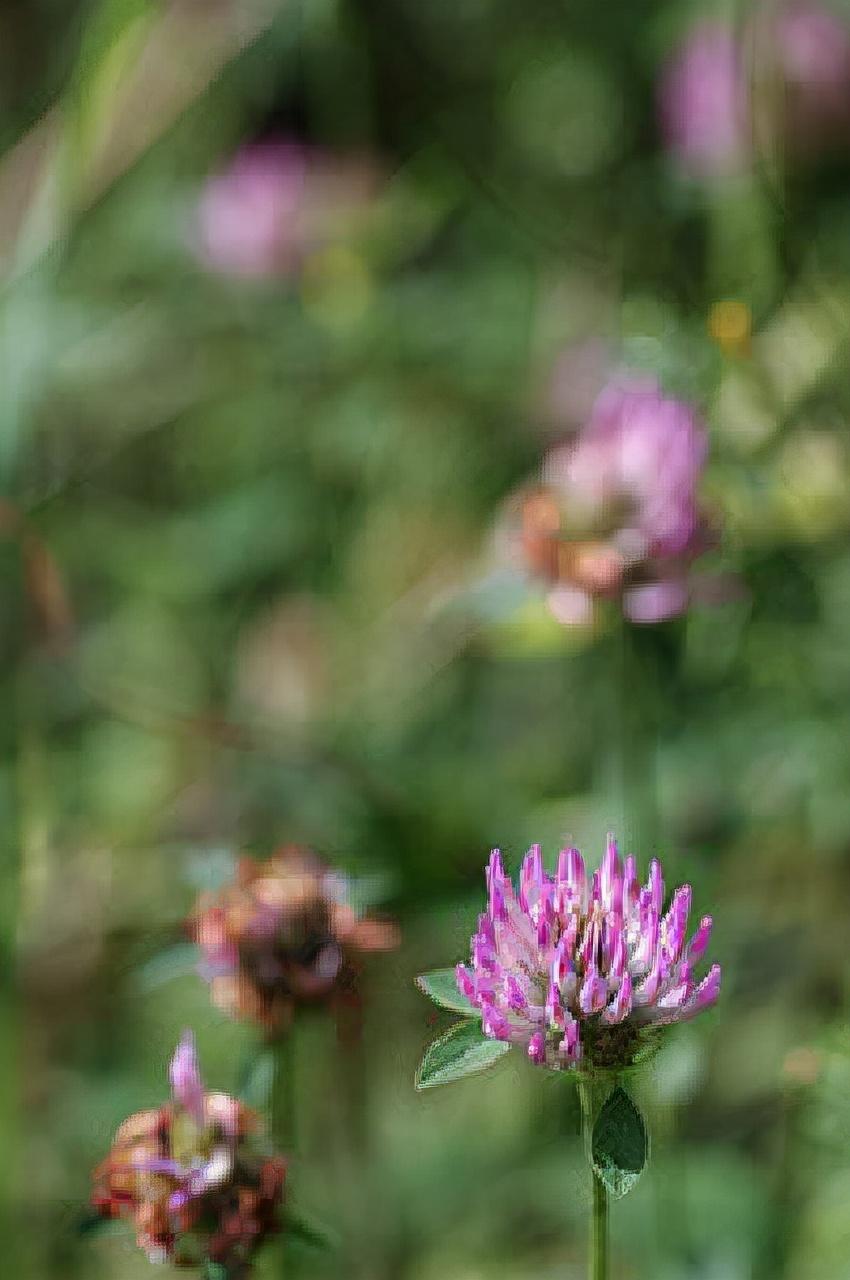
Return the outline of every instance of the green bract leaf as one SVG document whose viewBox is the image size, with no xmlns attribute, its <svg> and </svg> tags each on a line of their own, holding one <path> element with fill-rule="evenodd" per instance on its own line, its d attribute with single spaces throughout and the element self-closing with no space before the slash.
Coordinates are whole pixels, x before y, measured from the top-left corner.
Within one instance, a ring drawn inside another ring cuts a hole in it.
<svg viewBox="0 0 850 1280">
<path fill-rule="evenodd" d="M 296 1241 L 311 1248 L 327 1252 L 332 1248 L 332 1241 L 325 1231 L 307 1218 L 288 1209 L 283 1215 L 282 1225 L 287 1241 Z"/>
<path fill-rule="evenodd" d="M 443 1036 L 430 1045 L 425 1054 L 416 1076 L 416 1088 L 422 1089 L 451 1082 L 487 1068 L 510 1049 L 510 1045 L 503 1041 L 494 1040 L 485 1036 L 477 1023 L 466 1021 L 455 1025 Z"/>
<path fill-rule="evenodd" d="M 197 947 L 190 943 L 181 943 L 173 946 L 152 957 L 140 966 L 133 975 L 132 984 L 138 993 L 148 994 L 176 978 L 197 974 L 199 953 Z"/>
<path fill-rule="evenodd" d="M 81 1236 L 100 1234 L 117 1229 L 126 1230 L 126 1225 L 94 1212 L 83 1212 L 74 1215 L 73 1225 L 75 1232 Z"/>
<path fill-rule="evenodd" d="M 274 1050 L 268 1049 L 261 1052 L 250 1062 L 242 1072 L 237 1092 L 240 1098 L 253 1109 L 262 1111 L 269 1106 L 274 1081 L 276 1065 Z"/>
<path fill-rule="evenodd" d="M 642 1116 L 635 1104 L 623 1088 L 619 1086 L 612 1091 L 599 1112 L 592 1132 L 592 1153 L 593 1167 L 613 1198 L 620 1198 L 632 1189 L 646 1164 L 648 1153 L 648 1139 Z"/>
<path fill-rule="evenodd" d="M 419 976 L 416 981 L 421 990 L 438 1005 L 444 1008 L 471 1016 L 477 1016 L 477 1010 L 458 990 L 454 969 L 440 969 Z"/>
</svg>

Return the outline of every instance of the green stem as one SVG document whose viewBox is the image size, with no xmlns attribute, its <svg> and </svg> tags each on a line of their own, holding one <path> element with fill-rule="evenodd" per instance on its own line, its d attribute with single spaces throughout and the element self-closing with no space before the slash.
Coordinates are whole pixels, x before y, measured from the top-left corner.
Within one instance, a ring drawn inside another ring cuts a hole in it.
<svg viewBox="0 0 850 1280">
<path fill-rule="evenodd" d="M 621 710 L 621 779 L 624 822 L 623 837 L 646 858 L 658 839 L 656 776 L 659 682 L 657 655 L 654 651 L 654 637 L 650 628 L 641 628 L 624 621 L 622 629 Z"/>
<path fill-rule="evenodd" d="M 624 837 L 644 859 L 657 852 L 662 837 L 658 788 L 658 756 L 662 735 L 674 728 L 680 709 L 683 692 L 679 682 L 683 651 L 684 632 L 682 619 L 674 619 L 663 623 L 642 626 L 623 621 L 621 636 L 621 773 Z"/>
<path fill-rule="evenodd" d="M 585 1149 L 591 1174 L 592 1188 L 592 1201 L 590 1222 L 588 1280 L 608 1280 L 608 1195 L 604 1184 L 598 1176 L 592 1164 L 592 1137 L 594 1118 L 593 1090 L 591 1082 L 580 1078 L 578 1084 L 581 1105 L 582 1125 Z"/>
<path fill-rule="evenodd" d="M 592 1171 L 593 1199 L 591 1229 L 589 1280 L 607 1280 L 608 1272 L 608 1201 L 606 1188 L 594 1171 Z"/>
<path fill-rule="evenodd" d="M 288 1160 L 292 1156 L 296 1142 L 296 1080 L 293 1075 L 296 1062 L 296 1045 L 294 1041 L 294 1026 L 274 1043 L 274 1073 L 271 1077 L 271 1095 L 269 1102 L 272 1140 L 276 1154 Z M 289 1274 L 289 1261 L 283 1232 L 278 1255 L 279 1274 L 286 1278 Z"/>
<path fill-rule="evenodd" d="M 295 1137 L 294 1040 L 291 1029 L 288 1034 L 280 1038 L 275 1045 L 275 1054 L 271 1096 L 271 1128 L 273 1141 L 276 1149 L 285 1156 L 292 1153 Z"/>
</svg>

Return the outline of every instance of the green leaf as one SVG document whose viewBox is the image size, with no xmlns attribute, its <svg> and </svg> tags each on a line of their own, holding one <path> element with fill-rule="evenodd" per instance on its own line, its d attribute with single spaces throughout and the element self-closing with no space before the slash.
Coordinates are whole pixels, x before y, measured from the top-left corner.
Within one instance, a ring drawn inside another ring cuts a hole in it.
<svg viewBox="0 0 850 1280">
<path fill-rule="evenodd" d="M 648 1155 L 648 1140 L 643 1118 L 635 1104 L 623 1088 L 618 1086 L 607 1098 L 596 1119 L 592 1135 L 592 1159 L 594 1169 L 613 1198 L 620 1198 L 629 1192 L 637 1181 L 646 1163 Z"/>
<path fill-rule="evenodd" d="M 190 943 L 179 943 L 152 957 L 138 968 L 132 978 L 132 985 L 139 994 L 148 994 L 174 979 L 191 975 L 197 975 L 199 953 L 197 947 Z"/>
<path fill-rule="evenodd" d="M 117 1225 L 124 1229 L 124 1224 L 116 1224 L 116 1220 L 104 1215 L 94 1212 L 79 1212 L 74 1217 L 74 1231 L 81 1236 L 85 1236 L 104 1233 Z"/>
<path fill-rule="evenodd" d="M 288 1208 L 283 1215 L 283 1228 L 287 1240 L 300 1243 L 315 1249 L 326 1252 L 330 1250 L 332 1246 L 331 1240 L 326 1232 L 308 1219 Z"/>
<path fill-rule="evenodd" d="M 271 1048 L 259 1053 L 247 1066 L 243 1072 L 237 1091 L 241 1099 L 251 1108 L 262 1111 L 269 1106 L 274 1082 L 276 1065 L 275 1054 Z"/>
<path fill-rule="evenodd" d="M 420 976 L 416 979 L 418 987 L 440 1007 L 471 1016 L 476 1016 L 478 1011 L 458 990 L 454 969 L 439 969 Z"/>
<path fill-rule="evenodd" d="M 455 1025 L 443 1036 L 430 1045 L 425 1054 L 416 1076 L 416 1088 L 422 1089 L 451 1082 L 487 1068 L 509 1051 L 510 1045 L 504 1041 L 494 1040 L 485 1036 L 476 1022 L 466 1021 Z"/>
</svg>

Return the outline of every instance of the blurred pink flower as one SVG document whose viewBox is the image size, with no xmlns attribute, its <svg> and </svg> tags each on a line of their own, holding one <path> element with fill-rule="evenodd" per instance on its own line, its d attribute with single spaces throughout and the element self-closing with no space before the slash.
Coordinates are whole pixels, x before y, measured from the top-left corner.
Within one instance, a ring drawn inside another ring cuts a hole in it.
<svg viewBox="0 0 850 1280">
<path fill-rule="evenodd" d="M 589 420 L 574 440 L 552 449 L 544 461 L 542 486 L 525 497 L 522 504 L 522 542 L 528 566 L 550 584 L 550 607 L 564 623 L 590 621 L 595 599 L 619 599 L 625 615 L 635 622 L 655 622 L 682 612 L 689 600 L 688 573 L 691 563 L 708 545 L 707 528 L 696 497 L 706 451 L 706 436 L 694 409 L 685 402 L 665 396 L 654 380 L 629 377 L 609 385 L 596 401 Z"/>
<path fill-rule="evenodd" d="M 779 136 L 797 157 L 806 157 L 850 136 L 850 25 L 827 7 L 801 0 L 773 11 L 755 14 L 740 30 L 721 20 L 696 24 L 671 57 L 661 77 L 659 89 L 659 115 L 664 140 L 684 173 L 697 178 L 712 178 L 738 173 L 748 166 L 753 152 L 754 119 L 758 118 L 758 135 Z"/>
<path fill-rule="evenodd" d="M 201 194 L 196 215 L 195 240 L 197 253 L 208 267 L 227 275 L 256 278 L 291 274 L 299 269 L 310 252 L 348 235 L 373 198 L 379 181 L 376 166 L 366 155 L 338 155 L 281 138 L 243 146 L 222 171 L 209 178 Z"/>
<path fill-rule="evenodd" d="M 306 164 L 304 149 L 290 142 L 276 141 L 249 145 L 242 148 L 224 171 L 210 178 L 202 195 L 198 212 L 198 240 L 201 253 L 210 266 L 226 274 L 260 277 L 292 268 L 298 217 L 304 190 Z"/>
<path fill-rule="evenodd" d="M 736 172 L 745 167 L 749 156 L 751 124 L 750 107 L 737 39 L 732 27 L 718 20 L 697 24 L 671 58 L 662 76 L 659 93 L 659 103 L 662 129 L 668 146 L 685 172 L 698 177 L 712 177 Z"/>
<path fill-rule="evenodd" d="M 471 966 L 457 966 L 457 988 L 481 1013 L 483 1031 L 488 1037 L 522 1046 L 534 1063 L 554 1068 L 615 1068 L 629 1065 L 641 1045 L 640 1030 L 689 1019 L 716 1003 L 720 987 L 720 967 L 715 963 L 701 981 L 695 975 L 709 942 L 713 919 L 704 916 L 689 941 L 686 936 L 692 895 L 689 884 L 676 889 L 667 911 L 663 912 L 664 884 L 659 861 L 651 861 L 647 885 L 640 887 L 634 857 L 621 861 L 615 840 L 610 836 L 602 863 L 588 883 L 584 861 L 576 848 L 562 849 L 554 877 L 544 871 L 539 845 L 531 848 L 525 858 L 516 890 L 504 871 L 499 850 L 493 850 L 487 872 L 489 902 L 471 942 Z"/>
<path fill-rule="evenodd" d="M 789 6 L 777 17 L 775 34 L 776 56 L 785 87 L 785 134 L 790 144 L 796 148 L 819 149 L 839 138 L 845 141 L 850 137 L 850 27 L 834 13 L 820 5 L 801 2 Z"/>
</svg>

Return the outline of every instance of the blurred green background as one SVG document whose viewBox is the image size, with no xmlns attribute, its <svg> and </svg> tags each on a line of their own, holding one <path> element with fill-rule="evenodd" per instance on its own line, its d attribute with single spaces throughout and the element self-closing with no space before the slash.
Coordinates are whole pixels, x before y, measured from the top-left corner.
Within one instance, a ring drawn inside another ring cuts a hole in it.
<svg viewBox="0 0 850 1280">
<path fill-rule="evenodd" d="M 769 94 L 751 162 L 730 175 L 689 178 L 666 150 L 656 106 L 661 70 L 693 24 L 718 15 L 731 25 L 756 85 L 758 12 L 693 3 L 442 0 L 10 0 L 0 13 L 0 424 L 2 952 L 0 1165 L 7 1273 L 16 1277 L 141 1280 L 150 1270 L 127 1228 L 80 1236 L 90 1177 L 122 1117 L 165 1098 L 167 1061 L 183 1026 L 193 1026 L 210 1087 L 256 1087 L 257 1034 L 211 1010 L 202 981 L 163 962 L 199 887 L 222 879 L 234 854 L 299 839 L 371 883 L 404 932 L 401 950 L 368 962 L 363 1045 L 347 1054 L 320 1016 L 298 1025 L 294 1046 L 297 1127 L 289 1183 L 293 1207 L 328 1230 L 330 1249 L 271 1245 L 257 1274 L 371 1280 L 511 1280 L 583 1276 L 588 1195 L 573 1087 L 511 1056 L 488 1076 L 416 1096 L 413 1070 L 442 1019 L 413 985 L 416 973 L 465 958 L 492 844 L 514 869 L 530 841 L 543 843 L 549 865 L 567 838 L 598 857 L 609 827 L 646 863 L 660 852 L 670 879 L 694 883 L 696 912 L 712 911 L 725 984 L 717 1011 L 671 1034 L 640 1088 L 654 1150 L 638 1189 L 611 1212 L 616 1280 L 839 1280 L 850 1275 L 850 1037 L 846 1027 L 850 888 L 850 144 L 785 152 Z M 506 499 L 534 474 L 546 447 L 580 422 L 611 363 L 657 372 L 667 389 L 699 403 L 711 430 L 705 495 L 724 534 L 715 567 L 738 578 L 728 598 L 654 634 L 645 689 L 623 693 L 616 627 L 590 634 L 557 626 L 538 591 L 504 566 L 499 529 Z M 249 275 L 217 268 L 197 247 L 204 186 L 244 142 L 283 137 L 308 149 L 307 202 L 287 268 Z M 623 788 L 625 739 L 636 753 L 639 787 Z"/>
</svg>

